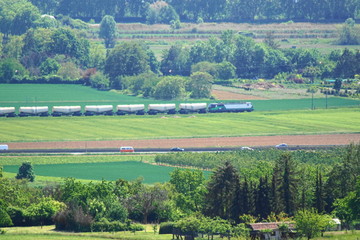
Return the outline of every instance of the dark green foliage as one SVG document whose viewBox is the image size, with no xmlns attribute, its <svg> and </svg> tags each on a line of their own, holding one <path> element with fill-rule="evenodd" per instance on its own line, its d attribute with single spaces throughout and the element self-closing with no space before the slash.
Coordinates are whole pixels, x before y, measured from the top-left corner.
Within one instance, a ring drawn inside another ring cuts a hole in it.
<svg viewBox="0 0 360 240">
<path fill-rule="evenodd" d="M 99 36 L 105 40 L 105 44 L 106 48 L 112 48 L 115 46 L 116 30 L 116 23 L 113 17 L 108 15 L 104 16 L 100 24 L 100 29 Z"/>
<path fill-rule="evenodd" d="M 343 198 L 350 192 L 355 190 L 356 183 L 357 179 L 360 175 L 360 144 L 359 143 L 355 144 L 351 144 L 346 147 L 346 151 L 343 155 L 342 160 L 332 168 L 331 172 L 328 174 L 328 178 L 324 185 L 324 190 L 326 197 L 326 212 L 330 212 L 334 209 L 332 207 L 335 200 L 339 198 Z"/>
<path fill-rule="evenodd" d="M 112 83 L 117 77 L 126 76 L 131 76 L 140 74 L 145 72 L 149 70 L 149 58 L 144 47 L 140 43 L 136 42 L 125 42 L 118 45 L 113 49 L 109 53 L 105 63 L 104 71 L 109 77 Z"/>
<path fill-rule="evenodd" d="M 159 234 L 172 234 L 173 232 L 173 231 L 175 224 L 172 222 L 164 222 L 160 224 Z"/>
<path fill-rule="evenodd" d="M 183 77 L 179 76 L 169 76 L 162 78 L 157 84 L 154 89 L 153 97 L 157 99 L 165 99 L 163 100 L 175 99 L 183 97 L 185 94 L 185 80 Z"/>
<path fill-rule="evenodd" d="M 315 208 L 318 212 L 319 213 L 323 213 L 325 209 L 324 192 L 323 187 L 323 183 L 321 171 L 320 173 L 318 169 L 316 178 L 315 195 Z"/>
<path fill-rule="evenodd" d="M 172 45 L 169 50 L 164 52 L 162 58 L 162 60 L 160 66 L 160 71 L 165 75 L 177 75 L 188 76 L 190 73 L 190 69 L 191 63 L 189 63 L 189 53 L 188 49 L 184 48 L 180 45 Z"/>
<path fill-rule="evenodd" d="M 129 222 L 113 221 L 109 221 L 106 219 L 101 219 L 101 221 L 95 222 L 91 224 L 91 231 L 94 232 L 108 232 L 127 231 L 140 231 L 144 230 L 144 227 L 142 225 L 138 224 L 130 224 Z"/>
<path fill-rule="evenodd" d="M 0 28 L 0 32 L 6 35 L 12 34 L 16 35 L 20 35 L 26 32 L 30 28 L 34 25 L 34 23 L 40 16 L 39 10 L 27 0 L 0 0 L 0 21 L 1 23 Z"/>
<path fill-rule="evenodd" d="M 23 66 L 18 60 L 10 58 L 5 58 L 7 59 L 2 59 L 0 62 L 0 83 L 9 83 L 24 76 L 27 72 L 25 68 Z"/>
<path fill-rule="evenodd" d="M 31 182 L 33 182 L 35 178 L 35 176 L 32 165 L 30 162 L 25 162 L 20 166 L 18 174 L 16 175 L 16 179 L 27 179 Z"/>
<path fill-rule="evenodd" d="M 238 217 L 237 213 L 240 211 L 234 211 L 234 205 L 238 206 L 239 204 L 236 200 L 238 199 L 236 195 L 239 191 L 240 187 L 240 178 L 239 174 L 236 169 L 232 166 L 230 162 L 226 161 L 224 164 L 215 170 L 213 175 L 212 175 L 207 187 L 208 192 L 205 196 L 206 200 L 207 198 L 205 209 L 204 211 L 207 216 L 213 217 L 218 216 L 224 219 L 232 220 L 237 221 Z"/>
<path fill-rule="evenodd" d="M 13 223 L 9 215 L 5 210 L 4 208 L 0 207 L 0 227 L 9 227 L 13 225 Z"/>
<path fill-rule="evenodd" d="M 298 179 L 297 165 L 295 161 L 291 157 L 290 153 L 283 153 L 280 157 L 276 162 L 274 170 L 275 179 L 277 188 L 273 191 L 278 191 L 279 199 L 281 204 L 283 208 L 281 210 L 287 214 L 291 216 L 295 213 L 297 207 L 296 204 L 297 189 L 298 183 Z"/>
<path fill-rule="evenodd" d="M 60 65 L 56 60 L 51 58 L 47 58 L 40 66 L 40 70 L 42 75 L 46 75 L 53 74 L 57 73 L 60 67 Z"/>
</svg>

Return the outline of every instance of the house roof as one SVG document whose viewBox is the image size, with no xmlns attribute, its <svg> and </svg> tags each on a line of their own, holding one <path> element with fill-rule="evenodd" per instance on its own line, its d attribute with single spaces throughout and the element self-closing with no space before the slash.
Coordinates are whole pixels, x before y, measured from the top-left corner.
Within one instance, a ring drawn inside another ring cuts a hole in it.
<svg viewBox="0 0 360 240">
<path fill-rule="evenodd" d="M 294 224 L 293 223 L 285 222 L 267 222 L 263 223 L 255 223 L 249 224 L 249 225 L 253 231 L 268 230 L 275 230 L 279 228 L 279 225 L 284 223 L 288 224 L 290 228 L 294 228 Z"/>
</svg>

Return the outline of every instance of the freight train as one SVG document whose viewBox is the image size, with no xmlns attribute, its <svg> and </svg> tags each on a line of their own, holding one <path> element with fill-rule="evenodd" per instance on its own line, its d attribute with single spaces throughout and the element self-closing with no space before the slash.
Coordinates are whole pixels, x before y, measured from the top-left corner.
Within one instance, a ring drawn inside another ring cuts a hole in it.
<svg viewBox="0 0 360 240">
<path fill-rule="evenodd" d="M 81 106 L 53 106 L 50 112 L 48 106 L 19 107 L 17 114 L 15 107 L 0 107 L 0 117 L 12 117 L 43 116 L 41 117 L 50 116 L 58 117 L 61 116 L 79 116 L 86 115 L 84 116 L 105 115 L 126 115 L 133 114 L 140 115 L 173 114 L 206 113 L 235 112 L 250 112 L 254 110 L 253 106 L 250 102 L 243 103 L 212 103 L 208 105 L 205 103 L 180 103 L 177 108 L 175 103 L 157 104 L 148 104 L 146 109 L 144 104 L 117 105 L 115 108 L 115 112 L 113 105 L 86 105 L 83 112 Z"/>
</svg>

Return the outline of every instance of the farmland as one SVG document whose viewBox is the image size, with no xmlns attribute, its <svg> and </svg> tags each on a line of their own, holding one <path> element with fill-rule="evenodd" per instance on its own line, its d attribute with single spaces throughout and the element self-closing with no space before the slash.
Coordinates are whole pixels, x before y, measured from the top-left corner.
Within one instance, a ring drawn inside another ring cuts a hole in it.
<svg viewBox="0 0 360 240">
<path fill-rule="evenodd" d="M 168 182 L 170 177 L 169 173 L 175 168 L 171 167 L 161 166 L 132 161 L 127 161 L 125 162 L 114 162 L 92 163 L 83 163 L 61 164 L 47 164 L 35 165 L 34 169 L 37 175 L 43 176 L 58 177 L 58 178 L 73 177 L 77 179 L 94 180 L 101 180 L 114 181 L 120 178 L 130 181 L 134 180 L 139 177 L 142 177 L 144 183 L 151 184 L 157 182 Z M 4 171 L 17 174 L 19 166 L 5 166 Z M 78 170 L 82 168 L 82 172 Z"/>
<path fill-rule="evenodd" d="M 345 133 L 358 133 L 360 129 L 360 108 L 340 108 L 338 109 L 325 109 L 313 111 L 309 110 L 275 111 L 268 111 L 247 113 L 211 114 L 192 115 L 126 116 L 122 117 L 116 116 L 110 116 L 45 118 L 34 117 L 24 118 L 0 118 L 0 138 L 3 142 L 46 141 L 104 140 L 139 139 L 182 138 L 228 136 L 271 135 L 308 134 Z"/>
</svg>

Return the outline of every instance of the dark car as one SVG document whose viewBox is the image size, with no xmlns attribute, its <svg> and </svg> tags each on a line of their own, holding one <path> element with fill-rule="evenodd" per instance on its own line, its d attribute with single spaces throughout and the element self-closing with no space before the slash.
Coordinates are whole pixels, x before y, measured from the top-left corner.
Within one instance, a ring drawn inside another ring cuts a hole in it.
<svg viewBox="0 0 360 240">
<path fill-rule="evenodd" d="M 184 151 L 184 148 L 176 147 L 172 148 L 169 150 L 175 152 L 180 152 Z"/>
</svg>

